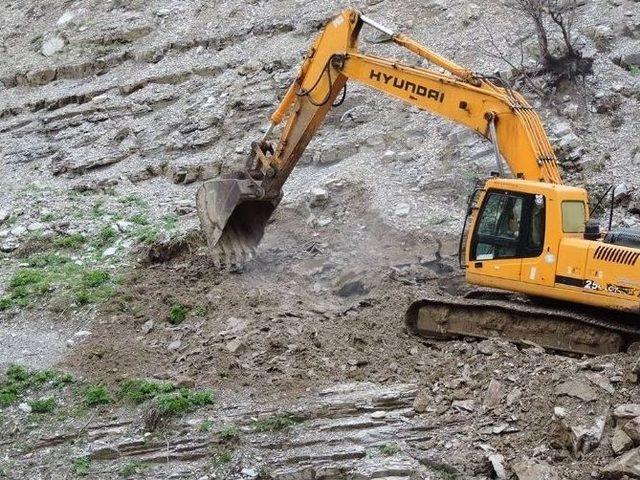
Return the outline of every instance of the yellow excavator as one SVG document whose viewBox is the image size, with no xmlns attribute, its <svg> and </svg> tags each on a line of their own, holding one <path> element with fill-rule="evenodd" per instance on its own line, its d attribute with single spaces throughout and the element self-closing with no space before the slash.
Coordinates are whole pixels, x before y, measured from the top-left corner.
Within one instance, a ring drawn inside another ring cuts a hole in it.
<svg viewBox="0 0 640 480">
<path fill-rule="evenodd" d="M 197 192 L 197 205 L 201 226 L 212 251 L 238 261 L 252 254 L 263 236 L 265 227 L 281 198 L 281 189 L 328 112 L 339 103 L 349 79 L 470 128 L 493 143 L 499 171 L 471 194 L 460 243 L 460 261 L 469 283 L 483 288 L 465 297 L 432 297 L 415 302 L 406 313 L 407 326 L 416 334 L 440 338 L 461 335 L 489 338 L 498 335 L 517 342 L 532 342 L 552 349 L 588 354 L 603 354 L 622 350 L 640 337 L 636 314 L 640 313 L 640 233 L 622 230 L 601 234 L 598 224 L 589 218 L 589 204 L 586 190 L 562 184 L 557 159 L 538 116 L 522 95 L 503 85 L 498 78 L 487 77 L 462 67 L 428 49 L 403 34 L 396 32 L 349 8 L 328 23 L 307 54 L 297 75 L 271 119 L 271 124 L 262 140 L 254 143 L 245 169 L 204 183 Z M 448 73 L 361 53 L 357 38 L 365 24 L 383 33 L 386 37 Z M 286 119 L 277 142 L 268 141 L 275 128 Z M 518 292 L 505 298 L 490 294 L 495 291 Z M 509 179 L 501 170 L 504 161 L 510 169 Z"/>
</svg>

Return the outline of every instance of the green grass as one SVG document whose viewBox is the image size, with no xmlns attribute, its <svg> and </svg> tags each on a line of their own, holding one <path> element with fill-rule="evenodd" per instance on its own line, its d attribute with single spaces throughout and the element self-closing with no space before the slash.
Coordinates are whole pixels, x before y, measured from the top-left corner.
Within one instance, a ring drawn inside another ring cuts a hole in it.
<svg viewBox="0 0 640 480">
<path fill-rule="evenodd" d="M 135 195 L 128 195 L 120 199 L 120 202 L 124 204 L 124 205 L 140 207 L 141 208 L 148 208 L 148 205 L 149 206 L 147 202 L 141 198 Z"/>
<path fill-rule="evenodd" d="M 86 237 L 79 233 L 67 235 L 59 237 L 54 240 L 54 245 L 61 248 L 70 249 L 75 249 L 80 247 L 86 243 Z"/>
<path fill-rule="evenodd" d="M 239 431 L 237 427 L 233 425 L 232 425 L 224 427 L 220 430 L 219 434 L 220 438 L 226 441 L 230 441 L 235 439 L 239 437 Z"/>
<path fill-rule="evenodd" d="M 212 455 L 211 460 L 211 466 L 216 470 L 221 468 L 225 466 L 231 462 L 233 458 L 233 452 L 229 451 L 220 451 L 222 452 L 217 452 Z"/>
<path fill-rule="evenodd" d="M 5 378 L 0 383 L 0 407 L 11 405 L 17 402 L 29 391 L 39 391 L 47 387 L 58 388 L 74 381 L 70 374 L 65 374 L 51 370 L 31 371 L 19 365 L 10 365 L 5 372 Z"/>
<path fill-rule="evenodd" d="M 8 297 L 0 297 L 0 311 L 2 311 L 7 310 L 13 306 L 13 301 Z"/>
<path fill-rule="evenodd" d="M 634 65 L 629 65 L 627 69 L 633 76 L 640 76 L 640 66 Z"/>
<path fill-rule="evenodd" d="M 107 283 L 110 279 L 110 274 L 103 270 L 90 270 L 82 273 L 81 282 L 84 287 L 98 287 Z"/>
<path fill-rule="evenodd" d="M 50 252 L 46 253 L 40 253 L 32 255 L 27 258 L 26 262 L 30 268 L 49 268 L 60 267 L 65 266 L 72 262 L 71 258 L 66 255 L 62 255 L 58 253 L 54 252 Z"/>
<path fill-rule="evenodd" d="M 136 229 L 134 233 L 135 238 L 141 243 L 147 244 L 151 244 L 157 240 L 158 232 L 156 228 L 152 226 L 146 225 L 147 226 L 142 226 Z"/>
<path fill-rule="evenodd" d="M 63 296 L 68 298 L 68 303 L 75 303 L 81 305 L 92 303 L 98 303 L 112 297 L 114 290 L 114 282 L 109 273 L 103 270 L 91 269 L 85 266 L 76 264 L 67 256 L 54 253 L 34 254 L 26 260 L 27 266 L 15 271 L 8 284 L 6 294 L 0 298 L 1 305 L 0 309 L 4 310 L 14 307 L 29 307 L 55 296 Z"/>
<path fill-rule="evenodd" d="M 14 364 L 9 366 L 6 371 L 6 376 L 8 380 L 16 382 L 20 382 L 28 380 L 32 376 L 24 366 Z"/>
<path fill-rule="evenodd" d="M 437 475 L 438 480 L 457 480 L 457 474 L 450 470 L 445 467 L 434 466 L 430 466 L 431 471 Z"/>
<path fill-rule="evenodd" d="M 292 413 L 283 413 L 254 422 L 254 428 L 256 432 L 273 432 L 282 430 L 290 427 L 298 423 L 298 421 Z"/>
<path fill-rule="evenodd" d="M 392 456 L 400 452 L 401 451 L 400 447 L 396 444 L 394 443 L 390 443 L 392 444 L 387 444 L 381 445 L 378 447 L 380 452 L 381 453 L 386 456 Z"/>
<path fill-rule="evenodd" d="M 171 230 L 176 228 L 178 221 L 178 216 L 175 214 L 168 214 L 164 216 L 163 216 L 162 220 L 164 228 L 168 230 Z"/>
<path fill-rule="evenodd" d="M 90 473 L 91 462 L 88 457 L 81 457 L 74 459 L 71 469 L 72 473 L 78 476 L 86 476 Z"/>
<path fill-rule="evenodd" d="M 137 225 L 147 225 L 149 224 L 149 220 L 147 216 L 145 214 L 141 213 L 137 213 L 131 216 L 130 215 L 129 221 Z"/>
<path fill-rule="evenodd" d="M 5 386 L 0 388 L 0 406 L 7 406 L 13 404 L 17 401 L 19 397 L 19 393 L 17 389 L 12 386 Z"/>
<path fill-rule="evenodd" d="M 106 388 L 102 385 L 98 384 L 99 385 L 91 385 L 87 387 L 84 391 L 83 396 L 83 402 L 85 406 L 90 407 L 107 404 L 111 403 L 112 400 Z"/>
<path fill-rule="evenodd" d="M 206 432 L 210 432 L 213 426 L 213 422 L 210 420 L 205 420 L 199 425 L 198 429 L 199 431 L 204 433 Z"/>
<path fill-rule="evenodd" d="M 121 382 L 119 396 L 133 403 L 138 404 L 156 397 L 161 394 L 172 392 L 176 389 L 175 385 L 169 382 L 164 382 L 152 381 L 144 379 L 128 379 Z"/>
<path fill-rule="evenodd" d="M 171 306 L 169 311 L 168 318 L 170 323 L 174 325 L 178 325 L 182 323 L 186 318 L 189 311 L 187 307 L 181 304 L 177 303 Z"/>
<path fill-rule="evenodd" d="M 115 229 L 110 225 L 104 225 L 100 230 L 97 237 L 96 242 L 98 246 L 104 246 L 110 243 L 117 237 L 117 233 Z"/>
<path fill-rule="evenodd" d="M 147 465 L 137 460 L 133 459 L 125 463 L 119 470 L 120 475 L 126 478 L 141 474 L 147 467 Z"/>
<path fill-rule="evenodd" d="M 153 399 L 161 414 L 166 415 L 181 415 L 194 410 L 202 406 L 211 405 L 214 401 L 214 394 L 210 391 L 195 391 L 187 389 L 181 389 L 174 392 L 160 394 Z"/>
<path fill-rule="evenodd" d="M 91 218 L 97 219 L 101 218 L 105 213 L 104 206 L 104 201 L 100 200 L 96 202 L 95 202 L 91 209 L 90 214 Z"/>
<path fill-rule="evenodd" d="M 36 400 L 32 400 L 27 402 L 31 408 L 33 413 L 50 413 L 56 408 L 57 404 L 54 398 L 48 397 L 50 398 L 45 398 Z"/>
</svg>

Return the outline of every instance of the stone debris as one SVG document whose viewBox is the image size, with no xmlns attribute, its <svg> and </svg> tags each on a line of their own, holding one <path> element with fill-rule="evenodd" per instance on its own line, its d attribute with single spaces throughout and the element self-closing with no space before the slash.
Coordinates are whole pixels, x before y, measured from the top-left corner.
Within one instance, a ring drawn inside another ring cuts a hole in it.
<svg viewBox="0 0 640 480">
<path fill-rule="evenodd" d="M 640 448 L 635 448 L 619 457 L 605 467 L 601 471 L 601 478 L 605 479 L 616 480 L 640 479 Z"/>
<path fill-rule="evenodd" d="M 430 406 L 432 402 L 432 398 L 429 392 L 423 390 L 418 393 L 415 399 L 413 404 L 413 408 L 416 413 L 425 413 Z"/>
<path fill-rule="evenodd" d="M 329 198 L 329 193 L 325 188 L 315 187 L 310 192 L 309 206 L 313 208 L 318 207 L 324 205 L 328 202 Z"/>
<path fill-rule="evenodd" d="M 245 347 L 244 343 L 241 338 L 236 338 L 227 343 L 225 347 L 227 351 L 233 354 L 236 354 L 241 352 Z"/>
<path fill-rule="evenodd" d="M 640 416 L 640 404 L 624 404 L 620 405 L 613 410 L 612 414 L 618 423 L 622 422 L 626 420 L 630 420 Z"/>
<path fill-rule="evenodd" d="M 587 402 L 591 402 L 597 400 L 600 396 L 598 392 L 586 382 L 581 380 L 570 380 L 560 384 L 555 388 L 555 394 L 559 396 L 569 396 Z"/>
<path fill-rule="evenodd" d="M 484 397 L 483 406 L 490 409 L 498 406 L 502 402 L 504 395 L 504 388 L 502 384 L 497 379 L 492 379 L 489 384 L 486 392 Z"/>
<path fill-rule="evenodd" d="M 365 294 L 368 290 L 363 275 L 356 272 L 350 271 L 342 275 L 336 282 L 336 294 L 341 297 L 347 297 Z"/>
<path fill-rule="evenodd" d="M 507 406 L 509 407 L 515 404 L 522 396 L 522 389 L 518 387 L 514 387 L 513 390 L 511 390 L 507 396 Z"/>
<path fill-rule="evenodd" d="M 508 478 L 507 473 L 504 466 L 504 457 L 499 454 L 492 454 L 488 456 L 488 459 L 491 464 L 493 470 L 495 474 L 495 478 L 502 480 Z"/>
<path fill-rule="evenodd" d="M 624 430 L 620 428 L 616 428 L 610 440 L 611 447 L 613 451 L 617 456 L 627 451 L 633 447 L 634 443 L 632 439 L 626 434 Z"/>
<path fill-rule="evenodd" d="M 469 399 L 465 400 L 456 400 L 451 403 L 452 408 L 457 409 L 462 411 L 473 412 L 475 409 L 475 401 L 473 399 Z"/>
<path fill-rule="evenodd" d="M 145 335 L 150 333 L 153 330 L 154 326 L 154 321 L 152 320 L 148 320 L 143 324 L 142 329 L 142 331 Z"/>
<path fill-rule="evenodd" d="M 556 470 L 550 465 L 542 460 L 534 459 L 525 459 L 527 460 L 520 461 L 512 465 L 512 469 L 518 480 L 559 480 Z"/>
<path fill-rule="evenodd" d="M 67 11 L 57 20 L 56 24 L 58 27 L 62 27 L 66 25 L 71 22 L 76 16 L 74 12 L 68 11 Z"/>
<path fill-rule="evenodd" d="M 591 426 L 577 426 L 571 427 L 572 441 L 572 450 L 574 454 L 583 453 L 581 454 L 586 454 L 598 447 L 602 439 L 604 433 L 606 422 L 606 418 L 598 418 Z"/>
<path fill-rule="evenodd" d="M 394 215 L 399 217 L 403 217 L 407 216 L 410 212 L 411 210 L 411 206 L 405 203 L 401 203 L 396 206 L 394 211 Z"/>
<path fill-rule="evenodd" d="M 117 476 L 122 466 L 135 460 L 152 466 L 141 478 L 263 478 L 266 469 L 273 479 L 352 478 L 429 479 L 444 471 L 463 479 L 530 478 L 585 478 L 633 447 L 640 406 L 618 404 L 638 398 L 632 359 L 622 354 L 584 362 L 499 341 L 415 340 L 402 322 L 402 309 L 425 292 L 461 293 L 455 256 L 461 211 L 476 178 L 486 178 L 495 167 L 492 148 L 478 133 L 425 117 L 419 110 L 356 86 L 329 115 L 284 189 L 286 194 L 252 266 L 231 273 L 218 270 L 203 253 L 193 195 L 198 184 L 244 164 L 252 142 L 260 139 L 266 120 L 296 74 L 302 52 L 337 6 L 331 2 L 75 1 L 53 5 L 26 0 L 3 10 L 4 35 L 0 42 L 0 192 L 0 249 L 3 253 L 0 298 L 4 301 L 14 269 L 26 267 L 38 243 L 57 246 L 58 235 L 83 235 L 84 248 L 63 250 L 77 265 L 107 269 L 115 276 L 134 273 L 136 284 L 117 285 L 114 303 L 127 311 L 93 305 L 64 308 L 49 315 L 57 293 L 17 315 L 1 313 L 0 358 L 45 366 L 62 361 L 89 378 L 99 372 L 110 385 L 129 375 L 149 375 L 173 381 L 183 388 L 206 383 L 220 395 L 214 407 L 172 419 L 161 435 L 144 431 L 145 404 L 133 413 L 112 405 L 93 409 L 96 418 L 64 421 L 61 432 L 47 432 L 59 417 L 37 422 L 15 405 L 3 410 L 3 459 L 21 479 L 70 473 L 71 459 L 89 455 L 93 462 L 90 476 Z M 636 73 L 640 28 L 633 1 L 597 0 L 581 3 L 573 31 L 585 56 L 594 56 L 594 74 L 579 79 L 588 96 L 565 80 L 557 90 L 545 73 L 535 77 L 549 98 L 522 88 L 551 132 L 566 182 L 603 194 L 603 173 L 617 186 L 614 225 L 637 227 L 639 219 L 636 115 L 640 92 Z M 472 56 L 488 18 L 508 28 L 510 16 L 497 4 L 489 17 L 482 4 L 441 0 L 394 2 L 367 0 L 368 14 L 477 70 L 519 82 L 497 59 Z M 233 424 L 241 432 L 227 471 L 211 472 L 216 453 L 227 453 L 217 433 L 197 429 L 207 419 L 216 429 Z M 279 431 L 255 433 L 255 418 L 272 418 L 274 409 L 299 413 L 301 422 Z M 535 38 L 504 43 L 505 56 L 535 65 Z M 193 303 L 193 314 L 178 327 L 159 322 L 173 301 Z M 26 323 L 39 348 L 23 347 L 21 324 Z M 42 355 L 58 338 L 65 359 Z M 564 440 L 560 449 L 547 427 L 561 424 Z M 103 226 L 114 230 L 116 240 L 99 239 Z M 99 421 L 104 417 L 127 418 L 126 425 Z M 613 405 L 614 427 L 601 420 Z M 189 241 L 173 241 L 187 231 Z M 436 240 L 445 242 L 434 256 Z M 316 395 L 317 385 L 330 386 Z"/>
<path fill-rule="evenodd" d="M 636 417 L 626 422 L 622 425 L 622 430 L 629 436 L 636 445 L 640 445 L 640 417 Z"/>
<path fill-rule="evenodd" d="M 585 375 L 587 379 L 591 381 L 595 385 L 599 387 L 603 390 L 612 395 L 615 391 L 615 389 L 608 378 L 603 375 L 599 373 L 593 372 L 587 372 Z"/>
</svg>

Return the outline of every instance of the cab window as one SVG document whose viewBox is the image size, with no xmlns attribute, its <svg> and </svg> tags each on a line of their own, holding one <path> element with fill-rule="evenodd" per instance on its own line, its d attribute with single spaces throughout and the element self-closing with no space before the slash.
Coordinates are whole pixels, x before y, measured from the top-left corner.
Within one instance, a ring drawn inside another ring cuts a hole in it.
<svg viewBox="0 0 640 480">
<path fill-rule="evenodd" d="M 586 213 L 585 204 L 581 201 L 562 201 L 562 211 L 563 233 L 584 233 L 586 220 Z"/>
<path fill-rule="evenodd" d="M 480 261 L 485 260 L 539 256 L 542 252 L 544 241 L 544 220 L 545 200 L 542 195 L 534 195 L 506 192 L 489 192 L 479 214 L 479 218 L 472 242 L 472 259 Z"/>
</svg>

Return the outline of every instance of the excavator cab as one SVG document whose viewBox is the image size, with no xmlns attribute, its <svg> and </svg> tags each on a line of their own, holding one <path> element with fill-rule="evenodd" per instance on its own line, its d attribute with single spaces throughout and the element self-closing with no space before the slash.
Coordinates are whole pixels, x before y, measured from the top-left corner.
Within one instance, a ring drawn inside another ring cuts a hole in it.
<svg viewBox="0 0 640 480">
<path fill-rule="evenodd" d="M 493 178 L 487 181 L 471 208 L 469 232 L 463 251 L 467 280 L 472 284 L 524 293 L 532 296 L 547 297 L 600 307 L 639 311 L 640 285 L 633 280 L 636 276 L 636 265 L 640 263 L 640 250 L 621 244 L 614 245 L 607 237 L 595 236 L 589 229 L 589 211 L 586 191 L 580 188 L 515 179 Z"/>
</svg>

